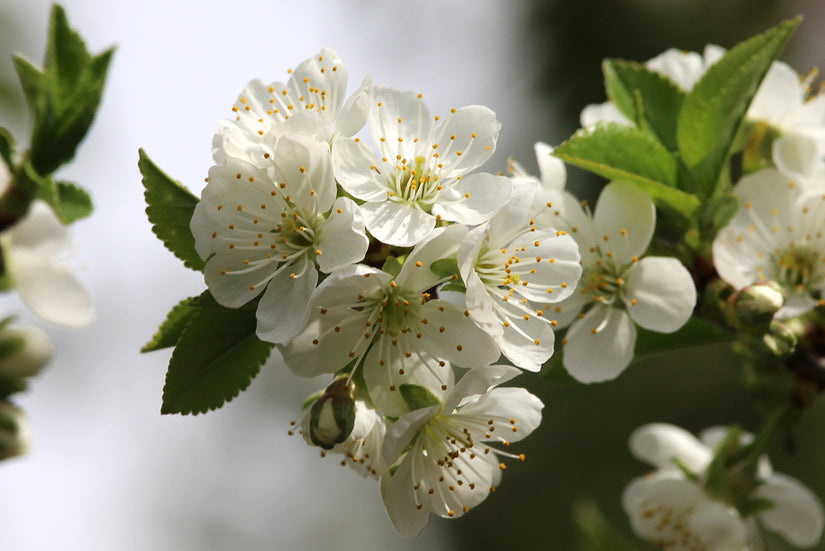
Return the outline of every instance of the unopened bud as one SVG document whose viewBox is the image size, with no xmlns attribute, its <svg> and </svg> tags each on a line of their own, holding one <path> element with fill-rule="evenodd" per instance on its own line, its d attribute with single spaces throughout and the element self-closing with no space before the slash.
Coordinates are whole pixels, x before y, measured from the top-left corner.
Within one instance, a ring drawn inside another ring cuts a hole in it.
<svg viewBox="0 0 825 551">
<path fill-rule="evenodd" d="M 766 328 L 772 321 L 775 313 L 781 309 L 784 303 L 784 297 L 781 287 L 774 282 L 757 282 L 737 292 L 728 299 L 728 311 L 729 317 L 741 326 L 752 328 Z"/>
<path fill-rule="evenodd" d="M 0 460 L 27 453 L 30 441 L 28 420 L 23 412 L 8 402 L 0 400 Z"/>
<path fill-rule="evenodd" d="M 769 331 L 763 336 L 763 343 L 772 353 L 778 357 L 783 357 L 789 355 L 795 350 L 798 343 L 798 330 L 793 327 L 794 323 L 782 323 L 774 321 L 769 325 Z"/>
<path fill-rule="evenodd" d="M 51 343 L 45 333 L 34 327 L 12 327 L 0 329 L 0 377 L 11 379 L 20 379 L 37 374 L 51 359 L 52 351 Z"/>
<path fill-rule="evenodd" d="M 343 376 L 333 382 L 315 402 L 311 407 L 309 417 L 309 431 L 310 441 L 315 445 L 327 450 L 331 449 L 337 444 L 345 441 L 351 435 L 355 421 L 355 414 L 354 385 L 347 381 L 347 376 Z"/>
</svg>

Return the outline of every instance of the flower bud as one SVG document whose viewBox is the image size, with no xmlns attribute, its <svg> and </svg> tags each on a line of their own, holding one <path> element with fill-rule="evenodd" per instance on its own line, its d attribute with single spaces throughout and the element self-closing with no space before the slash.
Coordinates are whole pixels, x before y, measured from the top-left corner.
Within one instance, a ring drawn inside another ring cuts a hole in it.
<svg viewBox="0 0 825 551">
<path fill-rule="evenodd" d="M 0 400 L 0 460 L 27 453 L 30 441 L 28 420 L 23 412 L 8 402 Z"/>
<path fill-rule="evenodd" d="M 784 297 L 781 287 L 774 282 L 763 282 L 755 283 L 737 292 L 728 299 L 728 314 L 731 319 L 741 326 L 752 328 L 765 328 L 772 322 L 774 314 L 784 305 Z"/>
<path fill-rule="evenodd" d="M 11 379 L 20 379 L 37 374 L 50 360 L 52 353 L 52 348 L 49 340 L 45 333 L 34 327 L 7 327 L 0 330 L 0 377 Z"/>
<path fill-rule="evenodd" d="M 781 357 L 789 355 L 795 350 L 798 343 L 798 328 L 795 328 L 793 323 L 785 322 L 786 323 L 772 322 L 769 327 L 769 331 L 763 336 L 763 342 L 768 349 L 777 357 Z"/>
<path fill-rule="evenodd" d="M 337 444 L 345 441 L 352 432 L 355 420 L 355 414 L 354 385 L 347 381 L 347 375 L 335 380 L 314 403 L 311 407 L 309 417 L 309 431 L 310 441 L 315 445 L 327 450 L 331 449 Z"/>
</svg>

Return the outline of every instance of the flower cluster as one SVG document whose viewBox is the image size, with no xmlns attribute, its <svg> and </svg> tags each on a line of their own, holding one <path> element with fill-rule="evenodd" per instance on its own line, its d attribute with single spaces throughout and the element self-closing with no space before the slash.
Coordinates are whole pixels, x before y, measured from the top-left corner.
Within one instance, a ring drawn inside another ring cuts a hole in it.
<svg viewBox="0 0 825 551">
<path fill-rule="evenodd" d="M 731 468 L 721 475 L 711 465 L 718 466 L 719 453 L 729 453 L 730 446 L 738 449 L 754 440 L 748 433 L 731 440 L 726 427 L 715 427 L 703 431 L 698 439 L 683 429 L 665 423 L 655 423 L 638 428 L 630 437 L 629 445 L 634 457 L 653 466 L 656 470 L 646 476 L 634 479 L 625 490 L 622 502 L 633 529 L 639 536 L 673 551 L 696 549 L 745 551 L 761 547 L 761 539 L 754 518 L 763 526 L 778 533 L 797 547 L 811 547 L 820 540 L 824 521 L 822 505 L 815 495 L 797 480 L 789 476 L 774 472 L 765 456 L 757 456 L 753 480 L 742 480 L 743 469 Z M 718 473 L 714 481 L 712 470 Z"/>
</svg>

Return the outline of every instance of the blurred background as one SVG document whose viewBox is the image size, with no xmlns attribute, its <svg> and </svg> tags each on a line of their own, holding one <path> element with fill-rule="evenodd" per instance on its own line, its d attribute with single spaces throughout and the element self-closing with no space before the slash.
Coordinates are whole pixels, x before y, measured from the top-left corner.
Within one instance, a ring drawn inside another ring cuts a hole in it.
<svg viewBox="0 0 825 551">
<path fill-rule="evenodd" d="M 626 438 L 635 427 L 653 421 L 673 422 L 695 432 L 709 425 L 735 423 L 756 430 L 759 418 L 737 378 L 736 360 L 721 348 L 638 363 L 612 383 L 587 386 L 554 385 L 527 373 L 521 380 L 546 403 L 543 426 L 520 446 L 528 460 L 509 469 L 496 494 L 459 522 L 434 519 L 415 541 L 397 538 L 386 518 L 375 482 L 364 480 L 286 433 L 305 396 L 325 383 L 299 379 L 288 373 L 275 353 L 249 389 L 219 411 L 195 418 L 158 414 L 168 352 L 138 353 L 173 304 L 204 289 L 201 276 L 183 267 L 152 234 L 145 216 L 136 151 L 142 146 L 159 166 L 198 194 L 211 162 L 210 143 L 218 119 L 229 116 L 231 104 L 248 79 L 286 80 L 286 70 L 328 45 L 336 49 L 349 69 L 351 90 L 369 73 L 376 83 L 423 92 L 433 113 L 476 102 L 493 108 L 503 125 L 497 151 L 486 170 L 503 170 L 511 154 L 534 171 L 533 142 L 559 143 L 575 131 L 582 106 L 604 100 L 600 63 L 605 56 L 645 60 L 670 47 L 700 51 L 708 41 L 727 47 L 800 12 L 805 18 L 783 58 L 801 73 L 824 64 L 825 4 L 818 0 L 540 0 L 303 1 L 154 0 L 107 2 L 64 0 L 69 19 L 94 53 L 118 45 L 99 115 L 75 162 L 58 175 L 89 188 L 98 210 L 73 228 L 77 263 L 97 299 L 97 322 L 81 332 L 47 328 L 56 348 L 54 361 L 16 401 L 30 415 L 34 443 L 30 455 L 0 464 L 0 549 L 32 551 L 287 549 L 580 549 L 573 519 L 574 504 L 591 499 L 615 528 L 631 538 L 620 504 L 621 490 L 646 468 L 627 453 Z M 5 0 L 0 5 L 0 121 L 23 143 L 28 137 L 26 110 L 9 57 L 16 51 L 40 63 L 45 43 L 49 1 Z M 776 468 L 797 477 L 825 497 L 825 405 L 820 401 L 794 429 L 795 453 L 778 443 L 771 455 Z M 569 187 L 589 194 L 597 183 L 571 168 Z M 25 312 L 15 298 L 4 297 L 0 312 Z M 769 550 L 786 548 L 780 542 L 768 541 Z"/>
</svg>

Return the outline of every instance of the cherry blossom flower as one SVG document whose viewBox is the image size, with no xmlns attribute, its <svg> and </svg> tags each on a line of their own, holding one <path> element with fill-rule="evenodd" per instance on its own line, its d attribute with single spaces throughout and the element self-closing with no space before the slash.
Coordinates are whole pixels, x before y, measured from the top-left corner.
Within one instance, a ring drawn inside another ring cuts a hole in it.
<svg viewBox="0 0 825 551">
<path fill-rule="evenodd" d="M 403 384 L 415 384 L 429 389 L 440 399 L 452 383 L 452 364 L 468 367 L 488 365 L 499 358 L 499 351 L 493 339 L 473 323 L 465 309 L 432 296 L 432 289 L 442 281 L 429 268 L 434 261 L 455 253 L 466 230 L 463 226 L 456 225 L 436 230 L 410 253 L 397 276 L 361 264 L 332 274 L 318 288 L 309 305 L 310 314 L 304 327 L 290 342 L 280 348 L 286 365 L 298 375 L 307 376 L 336 372 L 351 363 L 358 369 L 362 365 L 370 396 L 378 409 L 387 415 L 396 416 L 407 412 L 408 408 L 397 389 Z"/>
<path fill-rule="evenodd" d="M 416 535 L 428 524 L 430 512 L 446 518 L 458 518 L 483 501 L 500 482 L 502 472 L 506 467 L 499 456 L 525 460 L 523 455 L 516 455 L 488 446 L 484 442 L 496 442 L 505 447 L 529 435 L 540 423 L 543 403 L 523 388 L 495 388 L 517 375 L 519 370 L 510 366 L 493 365 L 469 370 L 440 403 L 410 412 L 400 418 L 388 429 L 384 444 L 384 457 L 388 464 L 397 463 L 393 476 L 383 476 L 381 482 L 381 494 L 392 524 L 401 535 L 409 537 Z"/>
<path fill-rule="evenodd" d="M 370 131 L 380 153 L 378 157 L 358 139 L 337 138 L 333 143 L 332 153 L 336 179 L 347 192 L 364 203 L 360 206 L 370 233 L 381 242 L 397 246 L 412 246 L 426 238 L 435 226 L 437 219 L 475 225 L 487 221 L 510 196 L 510 182 L 507 178 L 481 173 L 465 176 L 486 161 L 494 151 L 500 126 L 493 112 L 484 106 L 469 106 L 451 110 L 444 120 L 430 118 L 429 111 L 420 94 L 376 86 L 372 89 L 369 117 Z"/>
<path fill-rule="evenodd" d="M 543 303 L 558 302 L 568 297 L 575 288 L 582 271 L 577 243 L 563 232 L 553 229 L 538 229 L 528 214 L 538 187 L 532 182 L 523 182 L 515 186 L 513 198 L 489 222 L 470 231 L 457 252 L 458 266 L 466 287 L 466 304 L 471 316 L 477 325 L 494 337 L 503 354 L 517 366 L 532 371 L 538 371 L 553 353 L 554 336 L 552 326 L 557 323 L 542 313 Z"/>
<path fill-rule="evenodd" d="M 357 206 L 349 198 L 337 197 L 326 144 L 310 135 L 291 135 L 280 138 L 273 152 L 269 169 L 264 170 L 239 159 L 227 158 L 226 163 L 210 168 L 208 183 L 196 208 L 191 223 L 197 252 L 206 262 L 204 273 L 206 284 L 218 303 L 236 309 L 262 294 L 257 310 L 257 334 L 261 339 L 276 343 L 286 342 L 302 327 L 311 295 L 318 282 L 318 270 L 327 273 L 361 260 L 366 252 L 368 242 Z"/>
<path fill-rule="evenodd" d="M 786 299 L 784 305 L 774 316 L 778 319 L 800 316 L 818 305 L 822 305 L 825 291 L 825 194 L 821 191 L 805 191 L 787 176 L 774 169 L 766 169 L 742 178 L 733 191 L 740 200 L 739 209 L 730 223 L 719 232 L 712 246 L 715 267 L 722 278 L 738 290 L 760 281 L 776 282 L 782 289 Z"/>
<path fill-rule="evenodd" d="M 668 333 L 678 330 L 691 317 L 696 301 L 696 290 L 690 273 L 677 259 L 664 257 L 643 257 L 652 237 L 655 225 L 655 208 L 649 196 L 628 182 L 613 182 L 603 189 L 593 214 L 567 192 L 555 192 L 549 208 L 537 218 L 536 223 L 564 230 L 577 241 L 582 259 L 583 272 L 577 291 L 563 301 L 544 310 L 562 327 L 570 325 L 564 340 L 564 365 L 573 377 L 582 382 L 597 382 L 612 379 L 619 375 L 633 358 L 637 325 L 652 331 Z"/>
<path fill-rule="evenodd" d="M 746 522 L 736 508 L 710 495 L 703 486 L 705 471 L 713 459 L 715 447 L 721 444 L 727 431 L 725 427 L 714 427 L 703 432 L 698 439 L 679 427 L 662 423 L 654 423 L 639 428 L 630 436 L 629 445 L 635 457 L 654 466 L 658 470 L 651 475 L 635 479 L 624 492 L 623 505 L 631 520 L 632 527 L 641 537 L 655 541 L 674 551 L 691 549 L 703 545 L 709 550 L 751 549 L 746 543 L 759 535 L 750 533 L 755 527 Z M 763 457 L 758 465 L 756 487 L 748 497 L 770 501 L 773 506 L 754 514 L 759 523 L 781 535 L 796 547 L 812 547 L 819 541 L 823 528 L 823 507 L 814 494 L 794 478 L 774 472 L 767 459 Z M 742 444 L 751 441 L 751 435 L 743 435 Z"/>
<path fill-rule="evenodd" d="M 66 264 L 65 259 L 69 245 L 68 230 L 60 222 L 51 208 L 42 200 L 35 200 L 31 204 L 26 215 L 15 224 L 0 234 L 0 241 L 6 273 L 23 302 L 32 312 L 45 321 L 67 327 L 84 327 L 94 319 L 91 294 Z"/>
<path fill-rule="evenodd" d="M 339 56 L 330 48 L 323 48 L 317 55 L 301 62 L 285 83 L 277 82 L 265 84 L 259 80 L 250 81 L 239 96 L 232 109 L 235 116 L 233 120 L 221 120 L 213 141 L 213 156 L 216 163 L 223 164 L 228 157 L 242 159 L 259 168 L 266 168 L 277 137 L 289 133 L 308 133 L 330 143 L 335 136 L 352 136 L 362 128 L 366 120 L 367 102 L 371 80 L 368 76 L 356 92 L 345 101 L 348 73 Z"/>
</svg>

